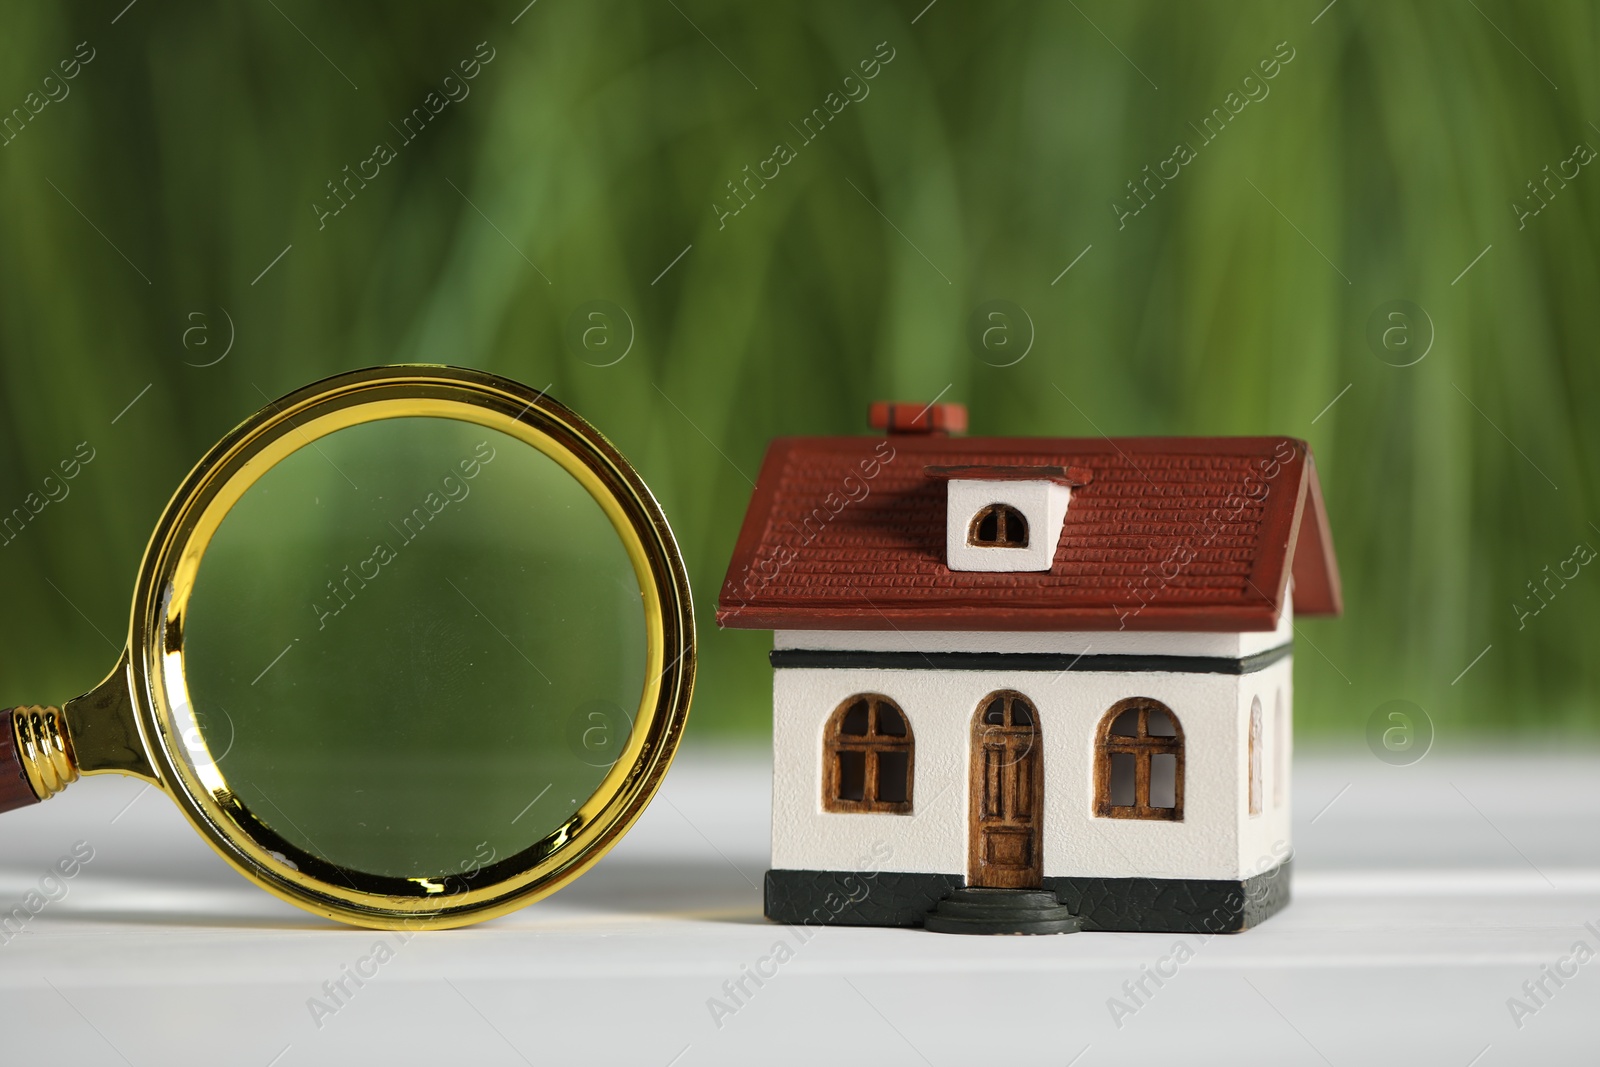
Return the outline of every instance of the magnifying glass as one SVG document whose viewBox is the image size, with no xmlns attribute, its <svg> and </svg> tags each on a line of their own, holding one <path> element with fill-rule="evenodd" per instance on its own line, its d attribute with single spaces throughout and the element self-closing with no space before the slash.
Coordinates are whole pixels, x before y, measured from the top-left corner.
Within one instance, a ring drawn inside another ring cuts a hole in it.
<svg viewBox="0 0 1600 1067">
<path fill-rule="evenodd" d="M 694 619 L 685 568 L 665 516 L 627 459 L 583 419 L 548 396 L 491 373 L 439 366 L 399 366 L 347 372 L 273 402 L 217 444 L 182 483 L 157 525 L 137 577 L 128 647 L 106 681 L 63 707 L 17 707 L 0 724 L 0 811 L 47 799 L 82 774 L 130 774 L 168 793 L 207 842 L 245 877 L 294 905 L 341 922 L 376 928 L 459 926 L 498 916 L 555 891 L 594 864 L 627 830 L 656 792 L 684 729 L 695 670 Z"/>
</svg>

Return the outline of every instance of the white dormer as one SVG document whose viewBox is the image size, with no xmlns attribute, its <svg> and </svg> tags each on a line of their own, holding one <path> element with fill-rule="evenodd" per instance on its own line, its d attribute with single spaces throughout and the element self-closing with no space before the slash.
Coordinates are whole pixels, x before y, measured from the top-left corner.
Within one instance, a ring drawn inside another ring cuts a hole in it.
<svg viewBox="0 0 1600 1067">
<path fill-rule="evenodd" d="M 946 565 L 953 571 L 1005 572 L 1049 571 L 1059 542 L 1073 487 L 1088 484 L 1087 471 L 1059 466 L 973 465 L 924 468 L 928 476 L 947 481 Z"/>
</svg>

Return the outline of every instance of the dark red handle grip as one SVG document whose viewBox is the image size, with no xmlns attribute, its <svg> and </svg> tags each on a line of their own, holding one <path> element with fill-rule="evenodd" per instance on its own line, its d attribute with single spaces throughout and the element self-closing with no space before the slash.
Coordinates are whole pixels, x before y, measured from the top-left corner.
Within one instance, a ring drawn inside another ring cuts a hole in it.
<svg viewBox="0 0 1600 1067">
<path fill-rule="evenodd" d="M 0 813 L 40 802 L 27 778 L 21 756 L 17 749 L 13 713 L 12 709 L 4 709 L 0 714 Z"/>
</svg>

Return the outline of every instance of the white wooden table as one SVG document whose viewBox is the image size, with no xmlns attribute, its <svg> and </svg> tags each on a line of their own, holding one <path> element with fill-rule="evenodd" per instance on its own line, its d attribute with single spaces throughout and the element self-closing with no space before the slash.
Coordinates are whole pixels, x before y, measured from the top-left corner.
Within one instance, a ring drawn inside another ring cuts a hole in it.
<svg viewBox="0 0 1600 1067">
<path fill-rule="evenodd" d="M 85 1065 L 514 1064 L 933 1064 L 1439 1064 L 1594 1063 L 1600 1055 L 1600 959 L 1579 968 L 1569 955 L 1577 941 L 1599 950 L 1600 882 L 1600 753 L 1433 753 L 1415 767 L 1391 768 L 1362 751 L 1297 760 L 1295 902 L 1260 928 L 1237 936 L 1094 934 L 1031 938 L 954 937 L 902 930 L 820 929 L 807 940 L 761 919 L 759 885 L 766 866 L 769 764 L 760 750 L 685 752 L 636 830 L 588 876 L 549 900 L 482 927 L 413 936 L 334 1012 L 315 1018 L 308 1002 L 387 937 L 316 921 L 245 883 L 208 850 L 164 797 L 119 779 L 84 780 L 50 803 L 0 818 L 0 906 L 10 910 L 80 840 L 95 853 L 56 899 L 0 947 L 0 1063 Z M 730 1015 L 707 1006 L 782 939 L 794 953 Z M 1114 1020 L 1110 998 L 1134 1005 L 1124 988 L 1185 940 L 1194 954 L 1171 979 Z M 1507 1004 L 1548 967 L 1574 970 L 1518 1027 Z"/>
</svg>

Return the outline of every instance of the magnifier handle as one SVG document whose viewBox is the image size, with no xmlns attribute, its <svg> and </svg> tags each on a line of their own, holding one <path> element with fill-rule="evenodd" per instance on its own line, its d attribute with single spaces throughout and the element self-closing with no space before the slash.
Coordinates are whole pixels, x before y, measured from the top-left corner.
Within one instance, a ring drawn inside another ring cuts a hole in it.
<svg viewBox="0 0 1600 1067">
<path fill-rule="evenodd" d="M 6 710 L 0 714 L 0 812 L 35 804 L 53 795 L 78 778 L 78 771 L 60 709 L 54 707 L 26 706 Z"/>
</svg>

